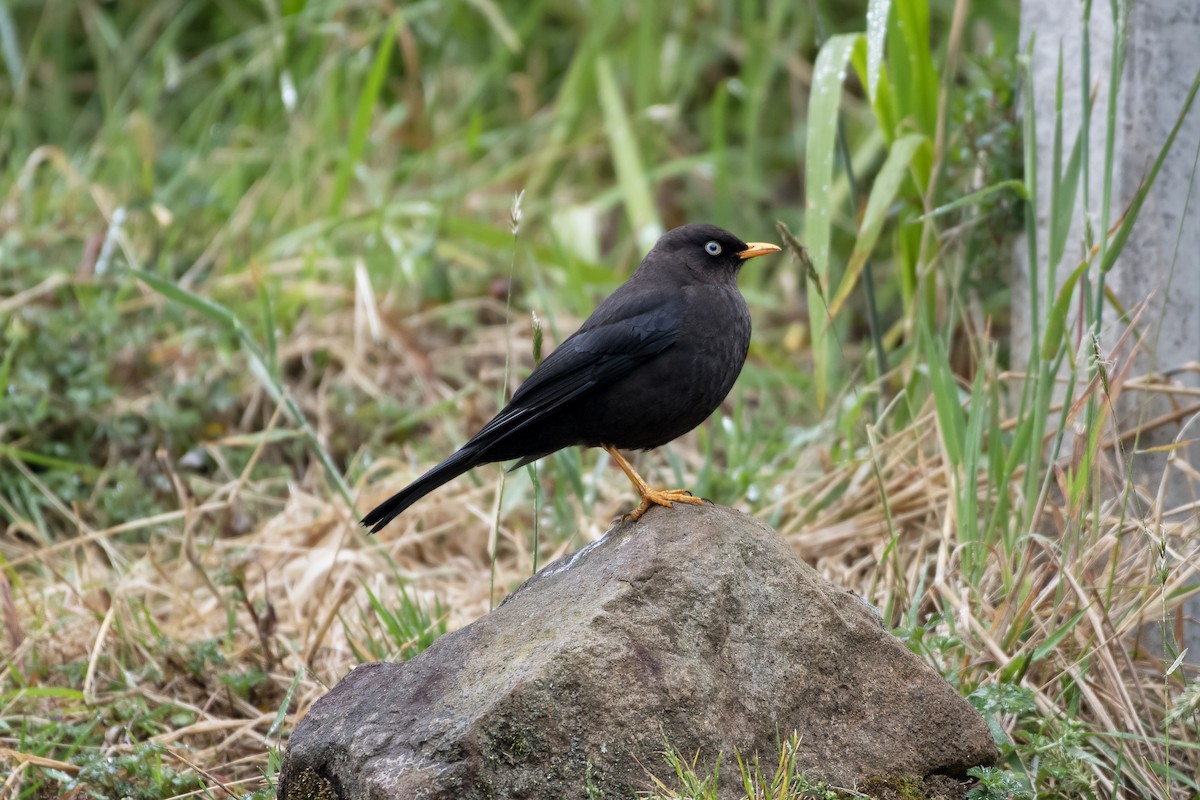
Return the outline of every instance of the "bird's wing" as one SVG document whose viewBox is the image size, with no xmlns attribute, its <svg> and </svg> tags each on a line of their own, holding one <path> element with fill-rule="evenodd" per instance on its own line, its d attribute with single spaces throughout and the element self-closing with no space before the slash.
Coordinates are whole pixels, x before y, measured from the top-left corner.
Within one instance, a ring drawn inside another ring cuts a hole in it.
<svg viewBox="0 0 1200 800">
<path fill-rule="evenodd" d="M 592 388 L 605 385 L 626 375 L 638 365 L 669 347 L 677 339 L 685 307 L 683 297 L 674 293 L 626 297 L 617 308 L 618 314 L 608 314 L 603 322 L 595 323 L 596 315 L 552 352 L 518 388 L 508 405 L 467 443 L 488 448 Z"/>
</svg>

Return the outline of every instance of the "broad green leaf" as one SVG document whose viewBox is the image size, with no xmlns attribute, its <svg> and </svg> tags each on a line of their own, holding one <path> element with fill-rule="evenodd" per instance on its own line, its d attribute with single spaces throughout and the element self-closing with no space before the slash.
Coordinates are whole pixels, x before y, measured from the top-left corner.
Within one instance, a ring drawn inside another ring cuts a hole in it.
<svg viewBox="0 0 1200 800">
<path fill-rule="evenodd" d="M 888 20 L 890 12 L 891 0 L 869 0 L 867 12 L 867 29 L 866 34 L 867 56 L 867 76 L 868 98 L 874 103 L 885 50 Z"/>
<path fill-rule="evenodd" d="M 933 62 L 930 44 L 929 5 L 927 0 L 894 0 L 895 14 L 891 15 L 887 55 L 893 88 L 896 94 L 899 120 L 908 119 L 915 123 L 918 130 L 930 136 L 935 134 L 939 93 L 939 81 Z"/>
<path fill-rule="evenodd" d="M 830 318 L 822 298 L 832 281 L 830 254 L 832 205 L 829 200 L 833 178 L 835 150 L 842 82 L 851 53 L 862 34 L 846 34 L 830 38 L 821 48 L 816 61 L 809 104 L 805 164 L 805 181 L 806 201 L 804 225 L 804 241 L 821 282 L 819 291 L 807 291 L 814 359 L 814 377 L 818 408 L 823 409 L 828 391 L 832 354 L 828 330 Z"/>
<path fill-rule="evenodd" d="M 874 183 L 846 271 L 830 304 L 829 316 L 835 318 L 852 291 L 878 239 L 888 212 L 906 176 L 914 154 L 921 145 L 927 141 L 925 136 L 918 134 L 909 134 L 895 142 Z"/>
<path fill-rule="evenodd" d="M 876 84 L 870 95 L 870 104 L 878 124 L 877 135 L 881 135 L 889 147 L 897 135 L 899 126 L 896 105 L 895 94 L 892 89 L 888 71 L 884 68 L 872 76 L 870 72 L 867 42 L 864 37 L 853 51 L 851 60 L 860 81 L 864 85 L 873 79 Z"/>
</svg>

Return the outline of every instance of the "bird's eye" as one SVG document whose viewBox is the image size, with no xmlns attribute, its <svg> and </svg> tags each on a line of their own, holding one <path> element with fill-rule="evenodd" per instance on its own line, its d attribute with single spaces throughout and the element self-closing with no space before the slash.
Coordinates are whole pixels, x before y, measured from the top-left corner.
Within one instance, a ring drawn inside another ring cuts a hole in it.
<svg viewBox="0 0 1200 800">
<path fill-rule="evenodd" d="M 715 241 L 710 241 L 705 244 L 705 249 L 707 253 L 713 256 L 719 255 L 722 251 L 721 245 Z"/>
</svg>

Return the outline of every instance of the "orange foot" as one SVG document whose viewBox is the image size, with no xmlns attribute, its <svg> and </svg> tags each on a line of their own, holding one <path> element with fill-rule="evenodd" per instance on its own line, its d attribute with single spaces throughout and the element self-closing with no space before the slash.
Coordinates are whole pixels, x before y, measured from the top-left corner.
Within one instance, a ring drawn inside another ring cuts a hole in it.
<svg viewBox="0 0 1200 800">
<path fill-rule="evenodd" d="M 681 502 L 699 505 L 704 502 L 701 498 L 695 497 L 685 490 L 655 490 L 647 487 L 641 494 L 642 500 L 640 505 L 626 516 L 629 520 L 635 522 L 654 505 L 661 505 L 669 508 L 673 506 L 673 502 Z"/>
<path fill-rule="evenodd" d="M 674 502 L 683 502 L 691 504 L 703 504 L 703 500 L 692 495 L 685 490 L 658 490 L 651 488 L 622 455 L 615 446 L 603 445 L 603 449 L 607 451 L 617 464 L 628 477 L 641 498 L 641 504 L 634 510 L 626 514 L 624 518 L 635 522 L 654 505 L 664 506 L 670 508 Z"/>
</svg>

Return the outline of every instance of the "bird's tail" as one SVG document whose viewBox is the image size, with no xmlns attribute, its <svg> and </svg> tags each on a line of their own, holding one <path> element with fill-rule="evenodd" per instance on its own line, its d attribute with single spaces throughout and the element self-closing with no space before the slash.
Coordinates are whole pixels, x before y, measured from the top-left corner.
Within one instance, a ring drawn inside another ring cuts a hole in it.
<svg viewBox="0 0 1200 800">
<path fill-rule="evenodd" d="M 369 528 L 372 534 L 379 532 L 393 519 L 422 497 L 482 462 L 478 459 L 478 453 L 468 448 L 463 448 L 369 512 L 361 521 L 362 525 Z"/>
</svg>

